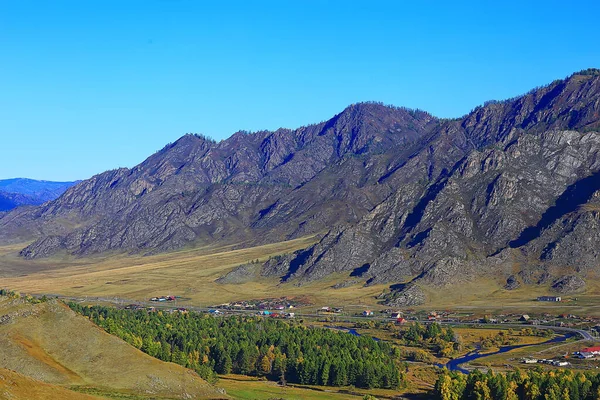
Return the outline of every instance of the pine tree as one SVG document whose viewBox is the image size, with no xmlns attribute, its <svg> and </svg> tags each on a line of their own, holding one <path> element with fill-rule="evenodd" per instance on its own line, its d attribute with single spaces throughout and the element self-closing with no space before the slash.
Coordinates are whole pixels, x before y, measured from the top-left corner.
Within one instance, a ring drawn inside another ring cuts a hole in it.
<svg viewBox="0 0 600 400">
<path fill-rule="evenodd" d="M 240 374 L 247 375 L 251 373 L 253 369 L 253 367 L 247 347 L 242 347 L 238 355 L 237 361 L 238 369 Z"/>
<path fill-rule="evenodd" d="M 325 361 L 321 369 L 320 378 L 320 384 L 325 386 L 328 385 L 331 365 L 328 361 Z"/>
<path fill-rule="evenodd" d="M 273 372 L 275 376 L 279 379 L 281 384 L 285 384 L 286 380 L 285 375 L 287 367 L 287 362 L 286 355 L 284 354 L 282 355 L 277 355 L 275 358 L 273 365 Z"/>
<path fill-rule="evenodd" d="M 232 370 L 232 361 L 230 355 L 225 351 L 221 351 L 216 358 L 216 371 L 220 374 L 230 374 Z"/>
</svg>

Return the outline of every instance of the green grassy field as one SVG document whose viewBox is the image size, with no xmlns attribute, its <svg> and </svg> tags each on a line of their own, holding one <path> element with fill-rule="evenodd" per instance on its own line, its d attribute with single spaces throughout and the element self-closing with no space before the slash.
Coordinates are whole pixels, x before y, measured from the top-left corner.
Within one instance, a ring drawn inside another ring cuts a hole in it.
<svg viewBox="0 0 600 400">
<path fill-rule="evenodd" d="M 254 378 L 237 375 L 222 376 L 217 385 L 225 389 L 229 395 L 235 399 L 246 400 L 263 400 L 283 398 L 287 400 L 344 400 L 348 399 L 357 400 L 362 399 L 365 395 L 370 394 L 380 398 L 392 398 L 396 397 L 402 393 L 402 391 L 379 389 L 368 390 L 364 389 L 348 388 L 304 386 L 296 385 L 281 386 L 274 382 L 258 380 Z"/>
</svg>

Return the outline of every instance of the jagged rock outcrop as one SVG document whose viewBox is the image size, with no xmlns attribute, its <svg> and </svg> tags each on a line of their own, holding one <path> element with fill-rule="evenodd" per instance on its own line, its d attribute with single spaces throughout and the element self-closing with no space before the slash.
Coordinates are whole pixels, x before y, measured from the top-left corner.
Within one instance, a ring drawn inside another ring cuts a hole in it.
<svg viewBox="0 0 600 400">
<path fill-rule="evenodd" d="M 507 290 L 513 290 L 519 288 L 521 285 L 516 276 L 515 275 L 511 275 L 507 278 L 506 285 L 503 287 Z"/>
<path fill-rule="evenodd" d="M 567 275 L 569 276 L 564 276 L 554 281 L 552 285 L 552 289 L 559 293 L 566 294 L 575 293 L 581 291 L 585 287 L 585 283 L 583 279 L 575 275 Z"/>
<path fill-rule="evenodd" d="M 251 263 L 247 264 L 244 264 L 235 268 L 224 275 L 218 278 L 214 281 L 221 284 L 238 284 L 248 282 L 257 279 L 260 275 L 261 265 L 256 263 Z"/>
<path fill-rule="evenodd" d="M 385 304 L 392 307 L 407 307 L 420 305 L 426 302 L 425 296 L 423 292 L 415 283 L 410 283 L 406 285 L 400 285 L 401 287 L 393 291 L 389 294 L 385 296 Z"/>
</svg>

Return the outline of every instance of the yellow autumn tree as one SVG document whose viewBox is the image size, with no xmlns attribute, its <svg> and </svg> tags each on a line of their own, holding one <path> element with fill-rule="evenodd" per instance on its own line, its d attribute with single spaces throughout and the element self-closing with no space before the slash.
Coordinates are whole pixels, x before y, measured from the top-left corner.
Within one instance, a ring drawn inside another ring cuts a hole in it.
<svg viewBox="0 0 600 400">
<path fill-rule="evenodd" d="M 265 374 L 269 374 L 271 371 L 271 362 L 267 356 L 263 356 L 260 362 L 260 368 L 261 372 Z"/>
</svg>

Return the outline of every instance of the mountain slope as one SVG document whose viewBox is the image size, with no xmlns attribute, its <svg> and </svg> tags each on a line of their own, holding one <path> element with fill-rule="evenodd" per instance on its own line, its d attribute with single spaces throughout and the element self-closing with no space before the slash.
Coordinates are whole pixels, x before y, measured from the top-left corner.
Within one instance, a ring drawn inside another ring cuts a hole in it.
<svg viewBox="0 0 600 400">
<path fill-rule="evenodd" d="M 0 367 L 0 399 L 20 400 L 41 399 L 81 400 L 97 400 L 101 398 L 72 391 L 57 385 L 53 385 L 45 383 Z"/>
<path fill-rule="evenodd" d="M 41 204 L 36 199 L 30 196 L 22 194 L 16 193 L 4 192 L 0 191 L 0 212 L 8 211 L 22 205 L 34 205 Z"/>
<path fill-rule="evenodd" d="M 0 241 L 37 240 L 20 253 L 29 259 L 65 252 L 80 256 L 110 251 L 153 253 L 213 242 L 258 244 L 322 233 L 320 242 L 303 251 L 269 261 L 263 268 L 263 274 L 301 282 L 324 278 L 333 272 L 344 272 L 369 284 L 385 282 L 404 284 L 393 287 L 419 296 L 416 284 L 443 285 L 489 274 L 530 282 L 598 271 L 600 237 L 596 223 L 600 141 L 600 70 L 586 70 L 510 100 L 487 103 L 458 120 L 439 120 L 426 113 L 369 103 L 350 106 L 331 120 L 292 131 L 281 129 L 275 132 L 239 133 L 219 143 L 188 134 L 135 167 L 102 173 L 69 189 L 61 197 L 38 208 L 12 211 L 0 219 Z M 389 301 L 400 301 L 396 293 Z"/>
<path fill-rule="evenodd" d="M 597 74 L 575 75 L 519 98 L 501 103 L 491 103 L 476 110 L 460 121 L 449 123 L 445 129 L 454 129 L 454 138 L 440 134 L 395 173 L 411 177 L 410 182 L 379 205 L 355 225 L 334 229 L 312 248 L 266 268 L 266 274 L 277 274 L 286 269 L 295 270 L 286 278 L 318 279 L 333 271 L 353 271 L 361 266 L 361 276 L 368 283 L 413 281 L 430 284 L 444 284 L 460 281 L 492 269 L 497 273 L 497 264 L 508 260 L 490 256 L 504 249 L 523 246 L 543 233 L 552 207 L 564 207 L 559 200 L 569 191 L 579 193 L 566 202 L 574 212 L 600 189 L 594 177 L 599 171 L 598 157 L 600 146 L 598 128 L 600 105 L 600 79 Z M 471 151 L 455 151 L 454 159 L 444 163 L 447 168 L 424 185 L 417 184 L 423 177 L 416 175 L 426 161 L 435 162 L 435 152 L 448 154 L 448 143 L 459 144 L 456 134 L 472 146 Z M 575 238 L 569 246 L 571 252 L 561 258 L 561 267 L 579 268 L 582 258 L 588 259 L 586 266 L 597 269 L 595 248 L 597 227 L 587 217 L 587 228 L 594 232 L 585 251 L 578 253 Z M 543 250 L 550 239 L 538 238 L 537 254 L 526 248 L 521 249 L 534 266 L 546 261 L 551 254 Z M 564 229 L 555 236 L 562 238 L 569 235 Z M 530 236 L 535 231 L 534 235 L 526 242 L 519 238 Z M 500 253 L 507 258 L 508 250 Z"/>
<path fill-rule="evenodd" d="M 402 148 L 417 140 L 419 132 L 428 132 L 437 122 L 427 114 L 371 104 L 362 104 L 350 107 L 330 121 L 292 131 L 260 132 L 253 134 L 237 133 L 226 141 L 215 143 L 198 136 L 186 135 L 131 170 L 121 169 L 100 174 L 71 188 L 59 199 L 34 210 L 9 214 L 0 220 L 3 238 L 10 240 L 24 240 L 40 236 L 44 237 L 24 252 L 27 257 L 45 256 L 64 249 L 75 254 L 90 254 L 108 250 L 161 251 L 179 248 L 189 243 L 220 240 L 238 241 L 256 238 L 256 230 L 278 237 L 292 238 L 324 230 L 337 223 L 353 222 L 390 192 L 384 185 L 377 191 L 369 190 L 376 182 L 366 182 L 367 168 L 385 169 L 389 159 L 384 152 L 390 148 Z M 347 196 L 358 199 L 344 210 L 332 201 L 341 190 L 347 191 Z M 329 169 L 348 170 L 350 174 L 360 174 L 353 183 L 337 177 L 340 172 L 330 173 Z M 365 168 L 364 163 L 371 155 L 380 159 Z M 71 224 L 83 227 L 65 234 Z M 323 193 L 320 197 L 314 197 L 314 186 Z"/>
<path fill-rule="evenodd" d="M 193 372 L 175 364 L 162 362 L 145 354 L 121 340 L 103 331 L 84 318 L 79 316 L 62 304 L 54 301 L 38 304 L 31 304 L 21 299 L 11 299 L 7 297 L 0 297 L 0 355 L 0 368 L 18 371 L 23 375 L 54 385 L 89 386 L 104 388 L 125 393 L 134 393 L 155 397 L 182 398 L 222 398 L 226 397 Z"/>
</svg>

